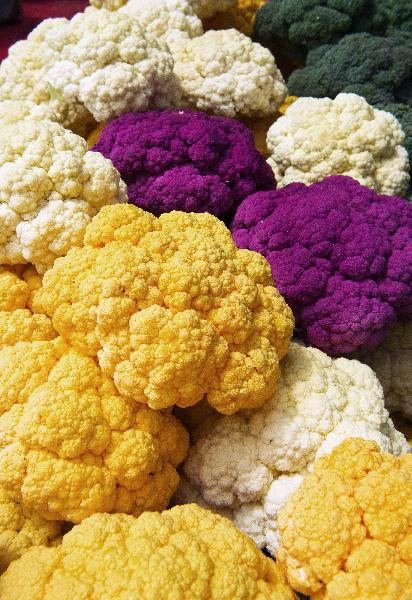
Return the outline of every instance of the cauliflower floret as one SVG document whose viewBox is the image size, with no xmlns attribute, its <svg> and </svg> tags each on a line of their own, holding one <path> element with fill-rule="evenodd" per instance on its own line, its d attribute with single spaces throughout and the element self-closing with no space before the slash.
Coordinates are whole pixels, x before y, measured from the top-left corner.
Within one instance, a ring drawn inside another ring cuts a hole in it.
<svg viewBox="0 0 412 600">
<path fill-rule="evenodd" d="M 204 24 L 206 29 L 219 29 L 234 28 L 247 35 L 252 36 L 257 10 L 264 4 L 266 0 L 236 0 L 234 4 L 229 9 L 222 13 L 218 13 Z"/>
<path fill-rule="evenodd" d="M 37 122 L 26 119 L 15 124 L 1 127 L 2 141 L 0 152 L 0 215 L 2 227 L 0 238 L 0 264 L 23 264 L 30 261 L 41 274 L 53 264 L 56 257 L 63 255 L 73 246 L 81 244 L 86 226 L 102 206 L 128 200 L 126 187 L 110 160 L 103 157 L 100 153 L 88 152 L 87 142 L 58 124 L 49 121 Z"/>
<path fill-rule="evenodd" d="M 167 507 L 170 498 L 177 486 L 179 478 L 175 468 L 186 456 L 188 444 L 188 436 L 182 425 L 171 415 L 163 414 L 120 396 L 109 378 L 103 374 L 92 358 L 84 356 L 67 347 L 59 338 L 49 342 L 18 343 L 0 350 L 0 437 L 2 448 L 0 455 L 0 482 L 13 499 L 47 519 L 60 519 L 78 522 L 95 512 L 110 511 L 130 513 L 137 515 L 146 510 L 161 510 Z"/>
<path fill-rule="evenodd" d="M 411 592 L 412 571 L 411 560 L 412 518 L 412 454 L 404 455 L 399 458 L 381 452 L 375 442 L 349 438 L 327 455 L 316 462 L 313 471 L 290 498 L 279 516 L 280 548 L 275 558 L 284 569 L 290 584 L 297 590 L 319 600 L 409 600 Z"/>
<path fill-rule="evenodd" d="M 387 406 L 390 411 L 395 412 L 399 411 L 407 418 L 412 420 L 412 320 L 403 320 L 396 324 L 387 337 L 377 348 L 368 351 L 364 350 L 358 353 L 357 357 L 371 366 L 376 373 L 383 387 Z"/>
<path fill-rule="evenodd" d="M 51 106 L 47 104 L 36 104 L 29 100 L 5 100 L 0 102 L 0 126 L 5 125 L 14 124 L 24 119 L 34 120 L 35 121 L 45 121 L 43 120 L 54 121 L 57 119 L 56 115 Z"/>
<path fill-rule="evenodd" d="M 188 0 L 149 0 L 129 0 L 119 11 L 137 19 L 140 25 L 145 31 L 152 35 L 158 40 L 163 40 L 167 43 L 168 41 L 179 37 L 190 38 L 196 37 L 203 34 L 203 29 L 201 20 L 195 15 Z"/>
<path fill-rule="evenodd" d="M 279 359 L 287 352 L 293 327 L 292 312 L 272 284 L 269 265 L 261 255 L 247 251 L 238 251 L 228 230 L 218 219 L 206 213 L 170 212 L 157 218 L 132 205 L 118 205 L 103 208 L 87 228 L 83 247 L 73 249 L 47 272 L 34 303 L 51 316 L 58 332 L 83 353 L 97 357 L 102 370 L 113 378 L 119 392 L 129 398 L 158 409 L 176 405 L 184 407 L 198 403 L 206 393 L 209 401 L 220 412 L 230 414 L 242 408 L 261 406 L 273 392 L 279 375 Z"/>
<path fill-rule="evenodd" d="M 90 0 L 90 4 L 95 7 L 98 8 L 103 8 L 111 11 L 115 11 L 119 9 L 124 5 L 126 4 L 128 0 Z"/>
<path fill-rule="evenodd" d="M 229 509 L 234 522 L 260 546 L 265 547 L 274 555 L 277 547 L 277 513 L 282 508 L 291 492 L 295 490 L 315 459 L 330 451 L 344 439 L 355 436 L 376 441 L 382 450 L 396 454 L 411 451 L 405 437 L 396 430 L 384 406 L 383 390 L 372 370 L 356 360 L 332 359 L 319 350 L 292 343 L 289 353 L 282 362 L 282 373 L 276 393 L 257 411 L 249 411 L 233 416 L 212 416 L 193 432 L 194 443 L 183 466 L 184 482 L 174 498 L 177 503 L 196 501 L 199 494 L 210 508 Z"/>
<path fill-rule="evenodd" d="M 249 37 L 234 29 L 218 31 L 210 30 L 198 38 L 176 40 L 170 45 L 175 63 L 175 72 L 181 84 L 183 101 L 189 106 L 228 117 L 243 116 L 255 117 L 273 114 L 282 103 L 288 92 L 282 75 L 276 65 L 275 60 L 270 51 L 259 44 L 253 43 Z"/>
<path fill-rule="evenodd" d="M 331 175 L 347 175 L 380 193 L 391 195 L 405 195 L 409 185 L 409 161 L 407 152 L 403 145 L 405 136 L 397 119 L 390 113 L 375 109 L 362 97 L 355 94 L 338 94 L 334 100 L 327 98 L 300 98 L 293 102 L 284 115 L 271 126 L 267 134 L 267 144 L 271 154 L 268 160 L 274 171 L 279 187 L 283 187 L 293 182 L 302 182 L 309 184 L 322 180 Z"/>
<path fill-rule="evenodd" d="M 48 521 L 39 516 L 36 512 L 28 509 L 12 499 L 6 490 L 0 485 L 0 573 L 4 572 L 12 561 L 17 559 L 29 549 L 33 546 L 47 546 L 56 542 L 62 531 L 62 523 L 55 521 Z"/>
<path fill-rule="evenodd" d="M 209 18 L 213 16 L 214 14 L 226 11 L 234 6 L 236 0 L 189 0 L 190 3 L 195 13 L 202 19 Z"/>
<path fill-rule="evenodd" d="M 118 600 L 142 599 L 219 600 L 293 600 L 295 596 L 278 566 L 258 551 L 250 541 L 227 520 L 197 506 L 181 506 L 162 513 L 145 513 L 137 519 L 127 515 L 96 514 L 82 522 L 65 535 L 60 546 L 52 549 L 42 548 L 33 549 L 12 565 L 0 580 L 0 592 L 2 600 L 56 600 L 60 598 L 112 598 Z"/>
</svg>

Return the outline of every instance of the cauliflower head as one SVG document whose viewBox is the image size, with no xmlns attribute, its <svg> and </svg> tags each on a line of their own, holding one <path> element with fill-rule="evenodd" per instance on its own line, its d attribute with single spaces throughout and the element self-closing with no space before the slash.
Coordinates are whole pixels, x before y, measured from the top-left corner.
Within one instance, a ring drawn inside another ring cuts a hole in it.
<svg viewBox="0 0 412 600">
<path fill-rule="evenodd" d="M 127 0 L 89 0 L 91 5 L 97 8 L 103 8 L 111 11 L 115 11 L 119 9 L 129 1 Z"/>
<path fill-rule="evenodd" d="M 255 191 L 274 188 L 276 184 L 273 173 L 261 154 L 257 150 L 250 132 L 244 125 L 234 120 L 186 110 L 170 110 L 127 114 L 120 117 L 104 128 L 93 150 L 101 152 L 106 158 L 110 158 L 122 177 L 128 184 L 129 201 L 157 215 L 174 210 L 182 210 L 186 212 L 208 212 L 218 216 L 227 217 L 244 198 Z"/>
<path fill-rule="evenodd" d="M 288 108 L 284 116 L 278 119 L 270 128 L 267 134 L 267 145 L 271 154 L 268 160 L 274 171 L 279 187 L 298 181 L 310 184 L 332 175 L 347 175 L 380 193 L 404 196 L 409 186 L 409 163 L 408 154 L 403 145 L 405 136 L 397 119 L 390 113 L 375 109 L 362 97 L 355 94 L 340 94 L 333 100 L 326 98 L 299 98 Z"/>
<path fill-rule="evenodd" d="M 55 54 L 55 61 L 47 73 L 48 79 L 58 92 L 73 102 L 79 102 L 87 108 L 98 122 L 105 121 L 132 110 L 146 110 L 151 107 L 162 108 L 173 105 L 178 101 L 180 92 L 173 71 L 173 59 L 166 46 L 144 30 L 136 19 L 123 13 L 89 8 L 83 13 L 79 13 L 53 30 L 45 40 Z"/>
<path fill-rule="evenodd" d="M 381 452 L 375 442 L 349 438 L 328 455 L 315 462 L 313 473 L 309 474 L 300 487 L 290 498 L 279 516 L 279 525 L 281 545 L 276 558 L 286 573 L 289 583 L 298 591 L 308 594 L 316 600 L 409 600 L 412 587 L 411 545 L 412 531 L 412 454 L 405 454 L 398 458 Z"/>
<path fill-rule="evenodd" d="M 205 27 L 208 29 L 219 29 L 234 28 L 240 31 L 246 35 L 252 36 L 257 10 L 264 4 L 266 0 L 236 0 L 235 4 L 225 12 L 217 14 L 205 23 Z"/>
<path fill-rule="evenodd" d="M 34 294 L 41 284 L 41 279 L 32 267 L 28 267 L 20 274 L 5 267 L 0 267 L 0 349 L 18 342 L 41 341 L 53 340 L 57 335 L 50 318 L 43 314 L 33 314 L 31 310 L 31 301 Z"/>
<path fill-rule="evenodd" d="M 147 0 L 129 0 L 119 11 L 137 19 L 144 31 L 152 35 L 158 40 L 169 41 L 179 37 L 192 38 L 203 34 L 203 28 L 202 23 L 198 16 L 194 13 L 189 0 L 152 0 L 148 3 Z"/>
<path fill-rule="evenodd" d="M 75 248 L 57 262 L 43 279 L 43 288 L 36 294 L 35 303 L 50 316 L 57 331 L 76 348 L 91 356 L 96 356 L 104 373 L 112 377 L 119 392 L 130 399 L 160 409 L 175 405 L 186 407 L 199 402 L 206 393 L 208 400 L 219 412 L 231 414 L 241 408 L 250 408 L 262 405 L 272 394 L 279 376 L 279 360 L 287 352 L 293 327 L 292 312 L 272 284 L 268 263 L 258 253 L 238 251 L 229 232 L 221 221 L 208 214 L 174 212 L 161 215 L 159 219 L 131 205 L 104 207 L 87 228 L 83 247 Z"/>
<path fill-rule="evenodd" d="M 148 407 L 122 397 L 117 391 L 111 379 L 104 375 L 93 359 L 68 348 L 59 338 L 48 342 L 22 342 L 0 349 L 0 387 L 1 393 L 0 416 L 0 482 L 13 499 L 48 520 L 64 520 L 78 522 L 96 512 L 114 511 L 138 515 L 146 510 L 161 510 L 166 508 L 179 480 L 176 469 L 187 453 L 188 435 L 183 427 L 174 416 L 153 411 Z"/>
<path fill-rule="evenodd" d="M 399 412 L 412 421 L 412 320 L 401 320 L 396 324 L 382 343 L 376 348 L 372 350 L 359 352 L 357 357 L 371 366 L 376 373 L 383 387 L 387 406 L 390 411 Z"/>
<path fill-rule="evenodd" d="M 95 122 L 91 114 L 83 104 L 63 95 L 52 85 L 48 76 L 48 71 L 57 58 L 55 52 L 46 40 L 54 35 L 65 26 L 66 19 L 46 19 L 31 32 L 26 40 L 19 41 L 9 48 L 8 57 L 0 63 L 0 102 L 11 102 L 19 104 L 8 104 L 0 111 L 2 115 L 1 122 L 6 121 L 14 123 L 18 120 L 16 116 L 35 118 L 41 120 L 46 117 L 61 124 L 65 127 L 84 137 L 93 127 Z M 9 114 L 3 117 L 6 110 Z M 34 105 L 38 108 L 30 108 Z"/>
<path fill-rule="evenodd" d="M 282 103 L 288 92 L 282 75 L 276 65 L 275 60 L 270 51 L 259 44 L 253 43 L 249 37 L 234 29 L 218 31 L 211 30 L 199 37 L 192 39 L 180 39 L 173 42 L 171 49 L 175 63 L 174 71 L 180 82 L 182 90 L 182 99 L 185 104 L 211 113 L 229 117 L 242 116 L 257 117 L 273 114 Z"/>
<path fill-rule="evenodd" d="M 356 436 L 376 441 L 382 450 L 398 455 L 411 450 L 404 436 L 396 430 L 384 406 L 384 397 L 381 385 L 371 369 L 358 361 L 342 358 L 332 359 L 317 349 L 292 343 L 289 352 L 282 362 L 282 373 L 276 392 L 259 410 L 247 411 L 231 416 L 211 416 L 193 432 L 193 444 L 183 465 L 183 481 L 175 497 L 176 502 L 198 501 L 196 494 L 213 509 L 227 509 L 235 524 L 252 538 L 261 547 L 266 547 L 274 556 L 278 545 L 277 515 L 289 496 L 302 481 L 303 476 L 316 458 L 329 452 L 345 438 Z"/>
<path fill-rule="evenodd" d="M 0 485 L 0 573 L 4 572 L 12 561 L 17 559 L 32 546 L 48 546 L 57 542 L 62 532 L 62 523 L 55 521 L 48 521 L 39 516 L 36 512 L 28 509 L 12 499 L 6 490 Z"/>
<path fill-rule="evenodd" d="M 61 545 L 55 548 L 34 548 L 13 564 L 0 579 L 0 593 L 3 600 L 56 600 L 63 598 L 109 597 L 117 600 L 171 598 L 182 600 L 292 600 L 295 596 L 278 566 L 258 551 L 254 544 L 227 520 L 195 505 L 173 508 L 160 514 L 146 512 L 138 518 L 122 514 L 96 514 L 83 521 L 64 536 Z"/>
<path fill-rule="evenodd" d="M 86 226 L 103 205 L 127 201 L 126 187 L 110 160 L 95 152 L 89 152 L 85 140 L 65 129 L 61 125 L 47 121 L 37 122 L 26 119 L 12 125 L 1 127 L 2 143 L 0 150 L 0 219 L 2 224 L 0 242 L 0 263 L 12 265 L 32 262 L 40 273 L 51 267 L 56 257 L 65 255 L 72 246 L 81 244 Z"/>
<path fill-rule="evenodd" d="M 34 121 L 42 121 L 46 120 L 51 121 L 56 121 L 57 117 L 51 106 L 47 104 L 36 104 L 30 100 L 4 100 L 0 102 L 0 126 L 15 124 L 22 120 L 27 119 Z"/>
<path fill-rule="evenodd" d="M 189 0 L 191 6 L 196 15 L 197 15 L 202 19 L 210 18 L 217 13 L 225 12 L 231 8 L 235 5 L 236 0 Z"/>
<path fill-rule="evenodd" d="M 298 324 L 309 343 L 332 355 L 352 352 L 361 348 L 370 349 L 381 343 L 397 320 L 412 317 L 412 275 L 410 267 L 412 258 L 412 205 L 405 200 L 392 196 L 381 196 L 348 177 L 336 176 L 308 186 L 297 182 L 277 191 L 261 192 L 248 197 L 239 207 L 232 225 L 232 232 L 237 246 L 261 252 L 270 263 L 275 284 L 291 306 Z"/>
</svg>

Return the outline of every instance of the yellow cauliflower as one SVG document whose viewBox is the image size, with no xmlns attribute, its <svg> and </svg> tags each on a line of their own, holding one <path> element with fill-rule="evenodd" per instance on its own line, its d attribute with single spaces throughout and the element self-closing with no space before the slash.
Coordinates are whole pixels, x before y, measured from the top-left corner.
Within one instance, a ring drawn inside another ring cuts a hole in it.
<svg viewBox="0 0 412 600">
<path fill-rule="evenodd" d="M 30 311 L 32 294 L 41 284 L 41 278 L 31 266 L 27 268 L 20 274 L 9 268 L 0 265 L 0 348 L 8 345 L 12 345 L 20 341 L 30 341 L 51 340 L 58 336 L 52 325 L 51 319 L 43 314 L 34 314 Z"/>
<path fill-rule="evenodd" d="M 28 509 L 13 500 L 5 489 L 0 486 L 0 574 L 8 567 L 10 562 L 18 558 L 32 546 L 47 545 L 56 541 L 62 532 L 62 523 L 55 521 L 48 521 L 39 516 L 36 512 Z"/>
<path fill-rule="evenodd" d="M 237 249 L 229 232 L 221 221 L 209 214 L 174 212 L 164 214 L 157 218 L 132 205 L 120 205 L 102 209 L 87 228 L 83 247 L 75 248 L 55 263 L 43 279 L 43 286 L 34 299 L 34 306 L 51 316 L 56 329 L 69 343 L 85 354 L 97 357 L 103 372 L 112 377 L 119 392 L 126 397 L 158 409 L 175 405 L 185 407 L 198 403 L 206 393 L 209 403 L 222 413 L 231 414 L 241 408 L 252 408 L 262 405 L 273 393 L 280 373 L 279 361 L 287 352 L 293 327 L 293 317 L 291 311 L 272 283 L 270 267 L 262 256 L 253 252 Z"/>
<path fill-rule="evenodd" d="M 160 513 L 145 513 L 137 519 L 127 515 L 95 514 L 66 534 L 60 546 L 53 548 L 34 548 L 12 564 L 0 580 L 0 593 L 2 600 L 84 600 L 88 599 L 149 600 L 293 600 L 295 596 L 276 563 L 264 556 L 251 541 L 227 520 L 195 505 L 186 505 Z"/>
<path fill-rule="evenodd" d="M 139 514 L 145 510 L 160 510 L 166 508 L 179 480 L 175 467 L 185 458 L 188 447 L 188 434 L 174 416 L 153 411 L 147 407 L 120 396 L 110 379 L 104 375 L 93 359 L 70 349 L 59 339 L 47 342 L 22 342 L 3 348 L 0 355 L 0 482 L 13 499 L 34 510 L 47 519 L 59 519 L 78 522 L 95 512 L 112 511 Z"/>
<path fill-rule="evenodd" d="M 225 12 L 219 13 L 215 16 L 205 22 L 205 30 L 212 29 L 220 29 L 233 28 L 237 29 L 243 33 L 250 36 L 252 35 L 257 10 L 264 4 L 266 0 L 236 0 L 235 5 Z"/>
<path fill-rule="evenodd" d="M 284 569 L 293 588 L 310 595 L 313 600 L 409 600 L 412 596 L 412 454 L 405 454 L 399 457 L 380 452 L 375 442 L 351 438 L 343 442 L 328 455 L 315 462 L 313 474 L 308 475 L 298 490 L 289 499 L 278 520 L 281 546 L 276 559 Z"/>
</svg>

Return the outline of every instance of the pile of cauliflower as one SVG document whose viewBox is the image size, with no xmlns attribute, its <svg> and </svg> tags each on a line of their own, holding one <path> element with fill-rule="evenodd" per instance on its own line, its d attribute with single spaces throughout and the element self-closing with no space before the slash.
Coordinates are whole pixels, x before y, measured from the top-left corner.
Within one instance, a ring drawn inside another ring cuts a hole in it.
<svg viewBox="0 0 412 600">
<path fill-rule="evenodd" d="M 332 2 L 328 0 L 90 0 L 90 5 L 72 18 L 48 18 L 12 47 L 0 66 L 0 539 L 0 600 L 298 600 L 411 600 L 412 596 L 412 204 L 409 200 L 412 123 L 412 14 L 407 3 L 375 0 Z M 353 40 L 361 40 L 353 71 L 347 58 Z M 401 66 L 393 67 L 399 48 L 405 50 Z"/>
</svg>

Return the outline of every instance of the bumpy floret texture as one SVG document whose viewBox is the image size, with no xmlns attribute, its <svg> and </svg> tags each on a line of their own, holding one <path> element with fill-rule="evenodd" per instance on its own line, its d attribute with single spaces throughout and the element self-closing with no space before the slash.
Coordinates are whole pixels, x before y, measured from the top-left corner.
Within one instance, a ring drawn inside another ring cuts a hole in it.
<svg viewBox="0 0 412 600">
<path fill-rule="evenodd" d="M 198 496 L 214 509 L 228 509 L 233 521 L 261 547 L 267 547 L 274 556 L 278 544 L 277 527 L 277 515 L 289 496 L 301 482 L 306 471 L 317 457 L 329 452 L 345 438 L 356 436 L 376 441 L 382 450 L 396 454 L 410 451 L 404 435 L 396 431 L 385 407 L 382 387 L 371 369 L 358 361 L 341 358 L 334 360 L 315 348 L 306 348 L 293 342 L 287 356 L 282 360 L 282 373 L 276 393 L 258 410 L 231 416 L 211 416 L 193 432 L 193 443 L 183 467 L 184 480 L 175 498 L 177 502 L 197 501 Z"/>
<path fill-rule="evenodd" d="M 234 6 L 236 0 L 189 0 L 190 3 L 195 13 L 202 19 L 209 18 L 216 14 L 216 13 L 220 13 L 228 10 Z"/>
<path fill-rule="evenodd" d="M 279 376 L 279 360 L 287 352 L 293 327 L 291 311 L 272 284 L 269 265 L 258 253 L 238 251 L 229 232 L 221 221 L 206 213 L 201 214 L 173 212 L 161 215 L 159 219 L 131 205 L 103 208 L 87 229 L 83 247 L 73 249 L 46 274 L 36 300 L 52 318 L 58 332 L 82 352 L 97 357 L 104 372 L 113 378 L 119 392 L 132 399 L 158 409 L 174 405 L 184 407 L 198 403 L 207 393 L 209 402 L 222 413 L 232 413 L 239 409 L 260 406 L 272 394 Z"/>
<path fill-rule="evenodd" d="M 299 98 L 287 109 L 286 114 L 275 122 L 270 128 L 267 135 L 267 144 L 271 155 L 268 161 L 272 167 L 280 187 L 299 181 L 309 184 L 321 180 L 330 175 L 347 175 L 382 194 L 405 195 L 408 189 L 410 180 L 408 154 L 403 145 L 405 135 L 398 121 L 392 114 L 375 109 L 362 97 L 355 94 L 340 94 L 333 100 L 326 98 Z"/>
<path fill-rule="evenodd" d="M 396 324 L 382 344 L 373 350 L 359 352 L 357 357 L 371 366 L 379 378 L 384 390 L 387 407 L 393 412 L 400 412 L 407 418 L 412 420 L 412 320 L 403 320 Z"/>
<path fill-rule="evenodd" d="M 122 600 L 141 598 L 153 600 L 157 598 L 172 598 L 179 600 L 292 600 L 295 596 L 277 565 L 258 551 L 254 544 L 227 520 L 197 506 L 193 505 L 174 508 L 162 513 L 146 513 L 136 519 L 128 515 L 97 514 L 90 517 L 65 535 L 60 547 L 33 549 L 12 565 L 0 580 L 0 592 L 3 600 L 56 600 L 61 598 L 94 596 Z"/>
<path fill-rule="evenodd" d="M 192 38 L 203 34 L 203 28 L 201 20 L 194 12 L 188 0 L 152 0 L 148 3 L 147 0 L 129 0 L 119 11 L 132 17 L 136 18 L 143 29 L 152 35 L 158 40 L 160 39 L 166 42 L 172 41 L 178 37 Z"/>
<path fill-rule="evenodd" d="M 92 128 L 95 122 L 91 114 L 81 103 L 63 95 L 50 83 L 48 72 L 56 60 L 56 55 L 48 40 L 53 39 L 66 23 L 66 19 L 46 19 L 31 32 L 26 40 L 19 41 L 9 48 L 8 57 L 0 63 L 0 101 L 23 101 L 38 105 L 37 112 L 42 110 L 46 113 L 51 113 L 53 120 L 83 136 Z"/>
<path fill-rule="evenodd" d="M 126 4 L 128 0 L 89 0 L 91 5 L 97 8 L 103 8 L 111 11 L 115 11 L 119 9 L 124 5 Z"/>
<path fill-rule="evenodd" d="M 5 125 L 14 124 L 24 119 L 27 119 L 37 121 L 45 121 L 43 120 L 55 121 L 57 117 L 50 105 L 46 104 L 36 104 L 29 100 L 4 100 L 0 102 L 0 126 Z"/>
<path fill-rule="evenodd" d="M 205 23 L 205 27 L 208 29 L 224 29 L 232 27 L 251 37 L 252 34 L 257 10 L 265 3 L 265 0 L 236 0 L 235 5 L 225 12 L 217 14 L 216 16 Z"/>
<path fill-rule="evenodd" d="M 270 168 L 255 147 L 252 135 L 244 125 L 234 120 L 188 111 L 177 110 L 160 112 L 134 113 L 124 115 L 112 122 L 102 131 L 98 142 L 93 149 L 110 158 L 128 185 L 129 201 L 157 215 L 174 210 L 198 212 L 209 212 L 217 216 L 224 215 L 236 207 L 247 196 L 255 191 L 274 188 L 276 184 Z"/>
<path fill-rule="evenodd" d="M 319 600 L 409 600 L 412 588 L 411 543 L 412 529 L 412 454 L 405 454 L 398 458 L 381 452 L 375 442 L 356 439 L 345 440 L 329 455 L 321 458 L 315 464 L 313 473 L 307 476 L 300 488 L 291 497 L 279 517 L 281 545 L 276 558 L 283 568 L 292 587 Z"/>
<path fill-rule="evenodd" d="M 33 263 L 39 272 L 43 272 L 52 265 L 56 257 L 66 254 L 72 246 L 81 244 L 86 226 L 102 206 L 127 200 L 126 187 L 110 160 L 95 152 L 88 152 L 86 141 L 58 124 L 47 121 L 38 122 L 26 119 L 13 125 L 1 127 L 2 144 L 0 150 L 0 216 L 2 224 L 0 243 L 0 264 L 16 264 Z"/>
<path fill-rule="evenodd" d="M 351 352 L 363 347 L 371 348 L 381 343 L 399 317 L 412 317 L 412 259 L 412 205 L 401 198 L 379 195 L 348 177 L 330 177 L 313 185 L 292 184 L 278 191 L 263 192 L 250 196 L 239 206 L 231 231 L 238 246 L 261 252 L 270 263 L 275 284 L 293 309 L 295 317 L 309 343 L 332 355 Z"/>
<path fill-rule="evenodd" d="M 4 572 L 12 561 L 17 559 L 32 546 L 48 546 L 49 544 L 56 543 L 62 531 L 62 524 L 57 521 L 48 521 L 39 516 L 36 512 L 28 509 L 13 500 L 5 489 L 0 486 L 0 573 Z"/>
<path fill-rule="evenodd" d="M 51 340 L 58 336 L 49 317 L 43 314 L 33 314 L 31 310 L 31 301 L 34 294 L 41 284 L 41 279 L 31 266 L 19 273 L 5 267 L 0 267 L 0 348 L 22 341 L 32 341 Z"/>
<path fill-rule="evenodd" d="M 360 19 L 356 21 L 354 30 L 359 31 L 367 31 L 375 35 L 388 34 L 399 31 L 412 32 L 412 6 L 409 0 L 370 0 L 366 5 L 366 10 L 360 15 Z"/>
<path fill-rule="evenodd" d="M 173 72 L 173 60 L 165 45 L 160 43 L 140 26 L 138 20 L 123 13 L 89 8 L 83 13 L 76 14 L 71 21 L 66 21 L 54 29 L 46 41 L 55 54 L 55 60 L 47 75 L 48 79 L 58 92 L 71 101 L 82 103 L 99 123 L 132 110 L 146 110 L 150 108 L 163 108 L 175 104 L 179 97 L 179 90 Z"/>
<path fill-rule="evenodd" d="M 257 13 L 255 27 L 256 36 L 266 42 L 271 42 L 276 38 L 298 47 L 309 48 L 333 41 L 352 30 L 368 4 L 368 0 L 268 0 Z"/>
<path fill-rule="evenodd" d="M 218 31 L 211 30 L 199 37 L 174 41 L 171 48 L 175 64 L 174 70 L 182 86 L 182 100 L 186 105 L 228 117 L 243 116 L 257 117 L 272 114 L 282 103 L 288 92 L 282 75 L 276 65 L 275 60 L 270 51 L 259 44 L 253 43 L 249 37 L 234 29 Z"/>
<path fill-rule="evenodd" d="M 137 515 L 146 510 L 161 510 L 166 508 L 179 480 L 175 467 L 185 458 L 188 444 L 187 433 L 175 417 L 157 412 L 121 396 L 110 379 L 104 375 L 93 359 L 66 347 L 61 338 L 47 342 L 21 342 L 0 350 L 1 376 L 0 436 L 2 449 L 0 455 L 0 482 L 13 499 L 48 520 L 62 519 L 77 522 L 96 512 L 112 511 L 130 513 Z"/>
</svg>

